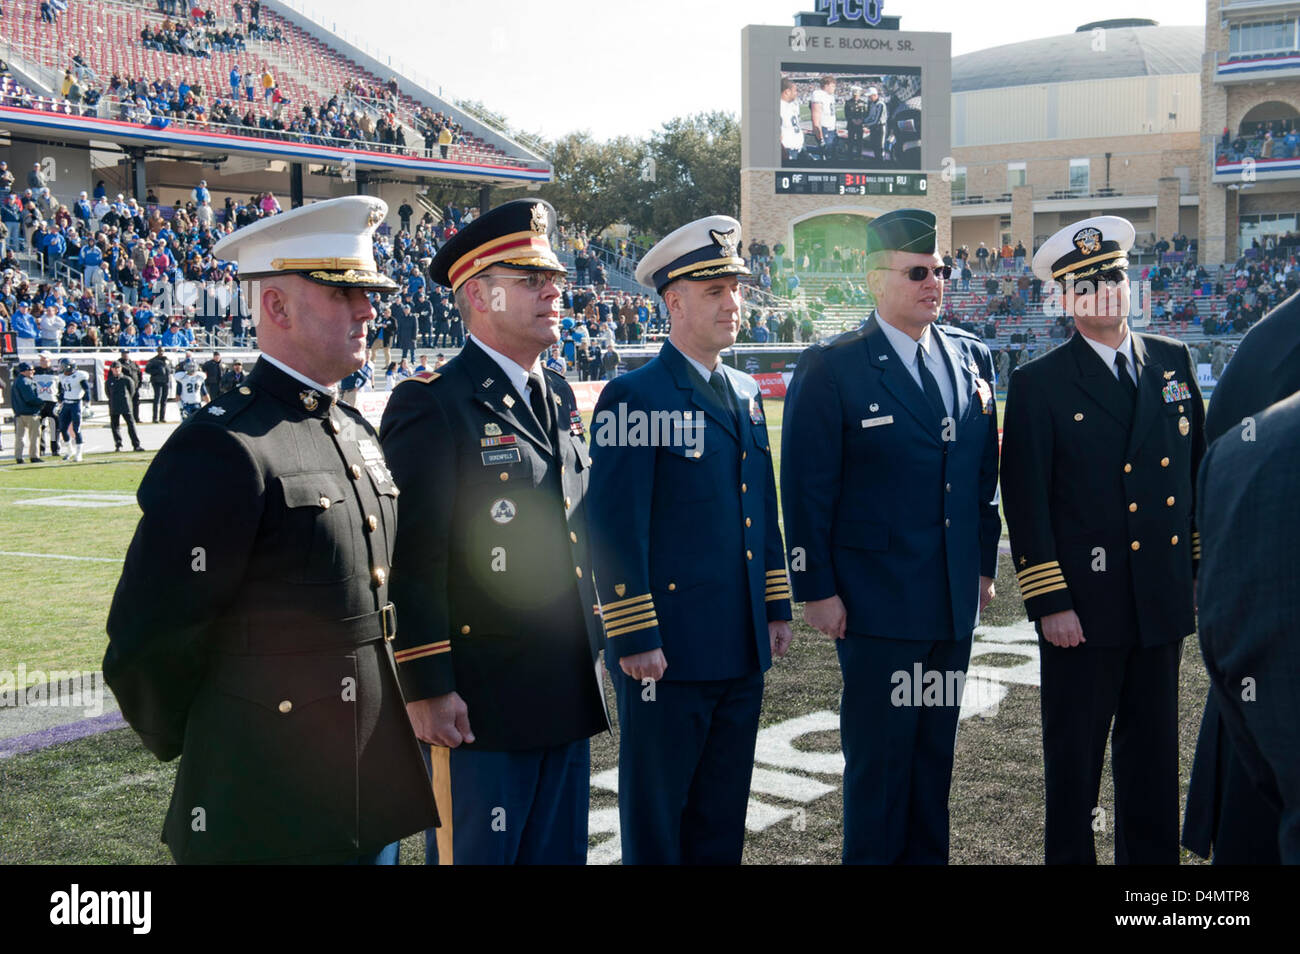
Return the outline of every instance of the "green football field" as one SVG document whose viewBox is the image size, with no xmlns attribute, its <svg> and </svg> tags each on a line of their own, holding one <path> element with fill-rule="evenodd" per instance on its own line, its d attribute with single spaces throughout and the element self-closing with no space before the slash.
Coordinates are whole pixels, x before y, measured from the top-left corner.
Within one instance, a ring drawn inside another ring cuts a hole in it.
<svg viewBox="0 0 1300 954">
<path fill-rule="evenodd" d="M 138 514 L 132 496 L 152 454 L 89 456 L 83 464 L 0 465 L 0 511 L 4 516 L 4 542 L 0 548 L 0 670 L 99 670 L 105 644 L 104 621 Z M 158 837 L 176 766 L 157 762 L 128 729 L 119 729 L 0 760 L 0 864 L 52 862 L 106 864 L 165 863 L 171 859 Z M 1038 689 L 1015 673 L 1036 672 L 1037 647 L 1023 611 L 1008 555 L 1001 556 L 997 596 L 984 615 L 974 648 L 985 672 L 1004 672 L 1005 695 L 989 710 L 960 722 L 952 793 L 952 860 L 956 863 L 1042 863 L 1042 762 Z M 839 859 L 841 823 L 840 778 L 823 764 L 840 752 L 835 718 L 839 705 L 840 680 L 835 651 L 829 640 L 797 621 L 794 647 L 768 672 L 761 730 L 777 735 L 794 724 L 804 727 L 789 749 L 789 762 L 755 775 L 754 797 L 767 813 L 747 835 L 745 861 L 752 863 L 835 863 Z M 1181 785 L 1184 796 L 1207 682 L 1197 646 L 1191 641 L 1184 645 L 1180 702 Z M 616 812 L 617 797 L 599 786 L 592 786 L 592 852 L 608 854 L 611 839 L 599 826 Z M 592 740 L 592 777 L 617 766 L 617 740 L 609 734 Z M 779 461 L 782 402 L 766 402 L 774 459 Z M 403 863 L 422 861 L 422 840 L 413 836 L 403 844 Z M 1113 843 L 1108 825 L 1098 835 L 1099 858 L 1109 861 Z M 1107 767 L 1099 804 L 1105 810 L 1113 803 Z"/>
</svg>

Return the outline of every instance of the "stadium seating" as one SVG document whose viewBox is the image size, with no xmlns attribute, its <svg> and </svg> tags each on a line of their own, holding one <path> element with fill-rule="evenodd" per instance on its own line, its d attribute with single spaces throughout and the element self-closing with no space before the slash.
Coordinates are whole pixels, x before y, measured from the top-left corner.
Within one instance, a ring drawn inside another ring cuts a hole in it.
<svg viewBox="0 0 1300 954">
<path fill-rule="evenodd" d="M 92 3 L 75 2 L 52 24 L 40 22 L 38 0 L 20 0 L 11 4 L 0 24 L 0 34 L 17 52 L 38 63 L 49 63 L 49 50 L 60 50 L 70 59 L 57 67 L 67 68 L 72 54 L 80 53 L 93 70 L 100 88 L 106 87 L 114 72 L 126 79 L 185 81 L 202 89 L 205 106 L 210 107 L 217 97 L 230 101 L 229 73 L 236 65 L 242 74 L 252 69 L 259 78 L 252 103 L 247 101 L 241 88 L 239 114 L 252 110 L 255 118 L 272 115 L 272 107 L 261 90 L 260 75 L 268 68 L 289 104 L 284 114 L 299 114 L 302 105 L 316 105 L 341 92 L 349 82 L 373 88 L 387 82 L 287 20 L 264 9 L 260 21 L 265 28 L 280 27 L 282 42 L 249 39 L 244 53 L 211 51 L 209 57 L 192 57 L 145 48 L 139 34 L 146 25 L 157 27 L 166 19 L 154 3 L 102 0 Z M 473 136 L 463 136 L 464 141 L 449 147 L 449 160 L 524 166 L 527 161 L 511 156 Z M 409 152 L 424 153 L 415 118 L 422 105 L 407 94 L 400 94 L 395 105 L 398 121 L 405 127 Z M 203 6 L 214 10 L 219 27 L 236 26 L 231 0 L 213 0 Z M 77 108 L 38 102 L 35 107 L 76 114 Z M 102 116 L 116 119 L 106 98 Z"/>
</svg>

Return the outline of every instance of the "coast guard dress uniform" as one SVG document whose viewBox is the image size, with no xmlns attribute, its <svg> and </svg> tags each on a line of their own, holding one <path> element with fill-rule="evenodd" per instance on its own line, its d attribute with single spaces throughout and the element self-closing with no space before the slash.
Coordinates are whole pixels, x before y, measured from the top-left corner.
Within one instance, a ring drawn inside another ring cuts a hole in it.
<svg viewBox="0 0 1300 954">
<path fill-rule="evenodd" d="M 777 513 L 777 498 L 767 426 L 757 382 L 748 375 L 719 363 L 715 371 L 688 357 L 669 340 L 649 363 L 604 385 L 593 419 L 593 470 L 588 501 L 606 661 L 616 689 L 620 733 L 619 808 L 624 864 L 739 864 L 765 671 L 772 664 L 768 622 L 791 620 L 790 594 Z M 727 216 L 712 216 L 678 228 L 647 253 L 637 269 L 637 280 L 661 293 L 675 281 L 701 281 L 749 273 L 737 251 L 740 224 Z M 620 668 L 621 658 L 661 648 L 668 667 L 658 682 L 635 680 Z"/>
<path fill-rule="evenodd" d="M 466 705 L 475 740 L 453 748 L 433 747 L 432 771 L 443 819 L 436 846 L 430 833 L 426 858 L 447 864 L 586 863 L 589 795 L 589 737 L 609 728 L 595 662 L 601 637 L 591 559 L 587 499 L 590 458 L 573 392 L 561 374 L 539 368 L 542 382 L 512 381 L 505 361 L 472 336 L 461 352 L 438 370 L 419 373 L 395 388 L 380 425 L 384 451 L 402 494 L 402 519 L 394 560 L 393 594 L 403 616 L 395 654 L 408 700 L 422 700 L 457 692 Z M 454 290 L 491 264 L 520 271 L 564 271 L 547 240 L 555 215 L 545 202 L 516 199 L 484 213 L 445 244 L 430 264 L 431 279 Z"/>
<path fill-rule="evenodd" d="M 358 859 L 436 822 L 434 803 L 400 691 L 391 643 L 397 626 L 387 584 L 396 529 L 397 491 L 384 464 L 377 436 L 357 411 L 335 402 L 330 390 L 264 353 L 243 386 L 217 398 L 179 427 L 154 458 L 137 492 L 142 513 L 109 614 L 104 672 L 127 720 L 160 760 L 181 759 L 163 837 L 178 863 L 338 862 Z M 319 283 L 380 290 L 392 285 L 375 271 L 370 238 L 386 207 L 376 198 L 348 197 L 304 207 L 242 229 L 216 244 L 216 255 L 238 259 L 244 273 L 294 272 Z M 323 265 L 321 255 L 347 262 L 346 267 Z M 195 488 L 210 488 L 196 504 Z"/>
<path fill-rule="evenodd" d="M 805 350 L 788 389 L 782 440 L 782 497 L 794 599 L 803 602 L 840 597 L 846 611 L 845 637 L 835 641 L 844 681 L 840 715 L 845 767 L 843 860 L 847 863 L 945 863 L 948 855 L 948 799 L 960 698 L 922 699 L 921 692 L 897 694 L 899 674 L 918 682 L 936 673 L 946 684 L 965 674 L 979 607 L 979 577 L 996 577 L 1000 520 L 996 503 L 998 447 L 992 356 L 980 340 L 960 330 L 929 324 L 919 343 L 874 312 L 862 328 Z M 927 211 L 906 209 L 883 214 L 868 226 L 868 253 L 935 253 L 935 217 Z"/>
<path fill-rule="evenodd" d="M 1116 864 L 1174 864 L 1178 862 L 1177 681 L 1182 638 L 1195 631 L 1193 589 L 1200 544 L 1193 524 L 1195 476 L 1204 450 L 1204 412 L 1193 360 L 1186 346 L 1169 338 L 1130 332 L 1117 350 L 1093 343 L 1078 331 L 1070 341 L 1016 369 L 1010 380 L 1004 427 L 1002 478 L 1003 501 L 1018 581 L 1029 618 L 1038 623 L 1046 794 L 1046 862 L 1095 864 L 1094 825 L 1113 823 Z M 1135 231 L 1122 217 L 1102 216 L 1075 223 L 1052 236 L 1033 257 L 1033 272 L 1045 282 L 1073 283 L 1122 280 Z M 1077 615 L 1085 642 L 1068 648 L 1051 644 L 1043 636 L 1043 616 L 1071 610 Z M 1098 805 L 1102 761 L 1112 720 L 1113 811 Z"/>
<path fill-rule="evenodd" d="M 1207 697 L 1191 775 L 1182 840 L 1185 847 L 1208 859 L 1212 849 L 1215 864 L 1278 864 L 1278 811 L 1260 795 L 1236 754 L 1223 725 L 1215 692 L 1211 689 Z M 1292 295 L 1248 331 L 1214 389 L 1206 416 L 1206 441 L 1212 445 L 1220 436 L 1240 437 L 1243 419 L 1300 390 L 1300 295 Z"/>
</svg>

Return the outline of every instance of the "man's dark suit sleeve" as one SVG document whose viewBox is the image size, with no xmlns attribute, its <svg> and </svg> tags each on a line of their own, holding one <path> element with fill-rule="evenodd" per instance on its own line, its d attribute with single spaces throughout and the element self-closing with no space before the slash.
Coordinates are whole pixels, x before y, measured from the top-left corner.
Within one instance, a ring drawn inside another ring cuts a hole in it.
<svg viewBox="0 0 1300 954">
<path fill-rule="evenodd" d="M 427 390 L 448 384 L 411 378 L 399 383 L 390 398 L 381 423 L 381 441 L 386 461 L 400 493 L 390 592 L 398 617 L 398 631 L 393 647 L 406 700 L 413 701 L 448 694 L 456 689 L 452 652 L 448 574 L 452 518 L 456 502 L 458 463 L 451 427 L 441 403 Z"/>
<path fill-rule="evenodd" d="M 989 383 L 991 407 L 987 416 L 988 428 L 979 474 L 980 508 L 979 519 L 980 575 L 996 580 L 998 567 L 998 550 L 1002 529 L 998 493 L 999 457 L 998 420 L 994 384 L 995 377 L 991 353 L 985 347 L 979 349 L 977 355 L 984 380 Z"/>
<path fill-rule="evenodd" d="M 1207 450 L 1205 403 L 1197 379 L 1196 361 L 1189 348 L 1184 344 L 1183 349 L 1187 367 L 1186 373 L 1191 393 L 1190 406 L 1192 418 L 1191 423 L 1192 455 L 1191 468 L 1194 496 L 1191 518 L 1191 551 L 1193 563 L 1193 579 L 1196 578 L 1201 558 L 1201 539 L 1197 520 L 1196 499 L 1199 499 L 1199 487 L 1197 477 Z"/>
<path fill-rule="evenodd" d="M 1072 600 L 1057 557 L 1051 517 L 1050 490 L 1053 480 L 1053 454 L 1054 436 L 1049 405 L 1025 370 L 1017 369 L 1010 379 L 1004 419 L 1001 480 L 1003 509 L 1006 515 L 1017 579 L 1029 619 L 1035 621 L 1047 615 L 1072 609 Z"/>
<path fill-rule="evenodd" d="M 826 361 L 824 350 L 815 346 L 804 350 L 788 390 L 782 431 L 781 492 L 786 524 L 786 541 L 790 556 L 790 571 L 794 598 L 801 602 L 821 600 L 837 594 L 831 550 L 831 524 L 841 491 L 842 469 L 842 441 L 841 404 L 835 380 Z"/>
<path fill-rule="evenodd" d="M 237 595 L 261 522 L 264 487 L 262 474 L 239 438 L 218 426 L 196 420 L 175 432 L 148 470 L 136 495 L 143 513 L 128 551 L 107 621 L 110 642 L 103 664 L 104 677 L 120 704 L 122 713 L 149 749 L 163 761 L 180 755 L 190 706 L 209 659 L 208 632 Z M 208 495 L 196 506 L 193 488 L 211 484 L 213 461 L 222 461 L 221 492 Z"/>
</svg>

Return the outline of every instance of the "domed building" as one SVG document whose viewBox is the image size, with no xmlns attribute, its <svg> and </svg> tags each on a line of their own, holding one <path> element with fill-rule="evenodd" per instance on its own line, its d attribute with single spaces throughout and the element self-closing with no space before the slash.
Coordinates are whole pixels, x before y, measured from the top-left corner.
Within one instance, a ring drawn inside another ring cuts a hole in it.
<svg viewBox="0 0 1300 954">
<path fill-rule="evenodd" d="M 952 244 L 976 250 L 982 241 L 990 250 L 1021 242 L 1029 252 L 1060 227 L 1093 214 L 1120 214 L 1134 222 L 1140 247 L 1181 234 L 1193 239 L 1198 236 L 1200 189 L 1208 173 L 1201 150 L 1201 68 L 1206 36 L 1201 26 L 1162 26 L 1149 19 L 1126 19 L 1085 23 L 1069 34 L 1035 39 L 955 56 L 952 61 L 951 149 Z"/>
</svg>

